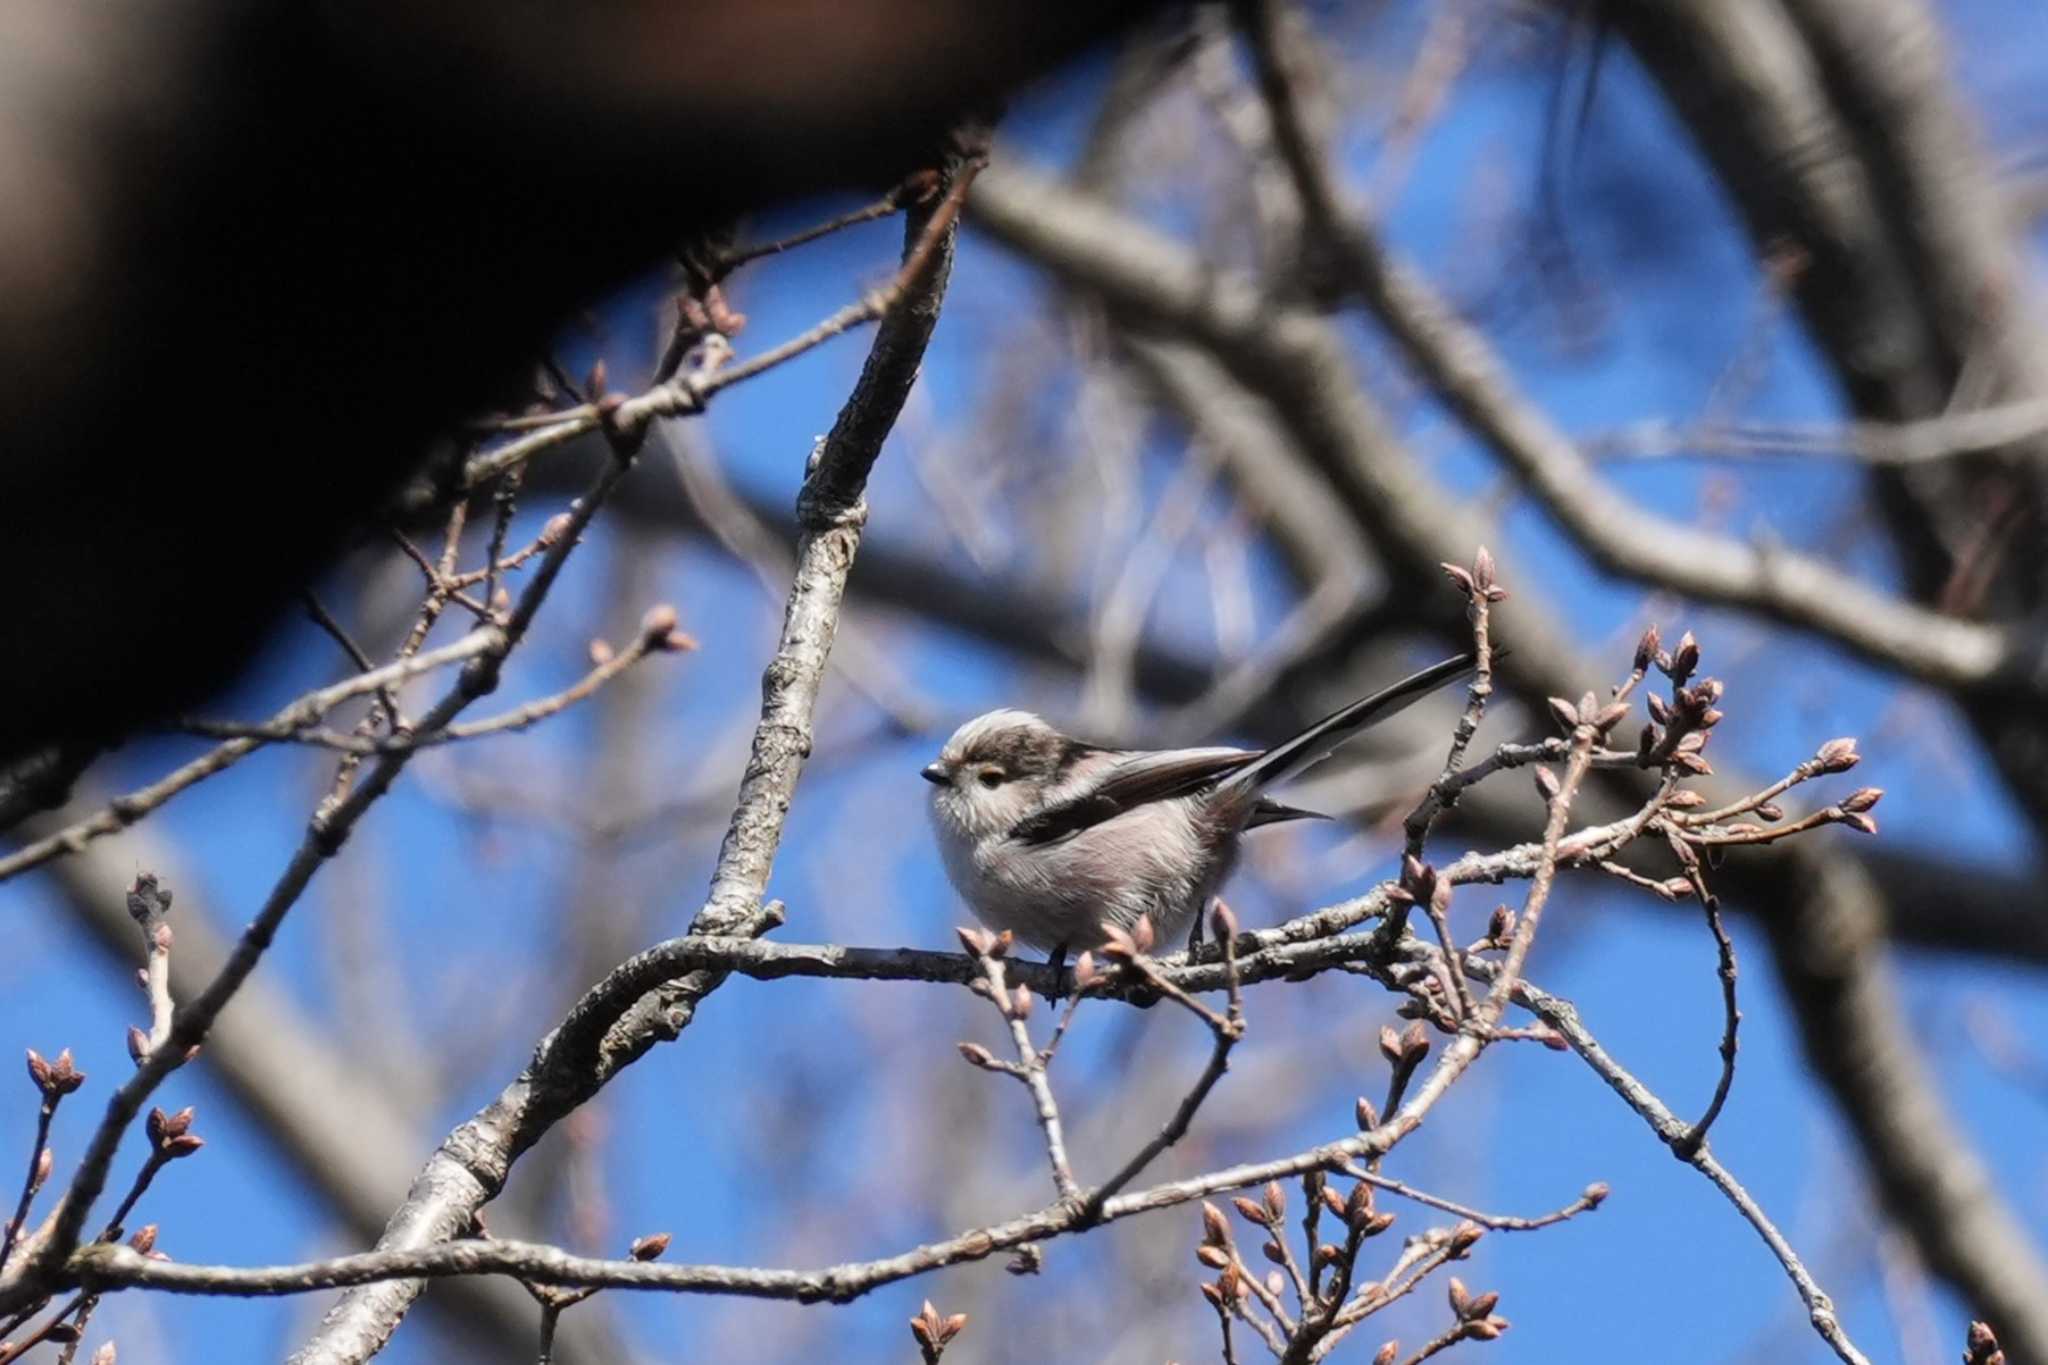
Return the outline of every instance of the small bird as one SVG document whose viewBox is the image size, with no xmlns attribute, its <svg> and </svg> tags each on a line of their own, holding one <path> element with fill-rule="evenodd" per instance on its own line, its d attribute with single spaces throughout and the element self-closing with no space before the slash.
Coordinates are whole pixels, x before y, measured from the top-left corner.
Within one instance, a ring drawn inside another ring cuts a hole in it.
<svg viewBox="0 0 2048 1365">
<path fill-rule="evenodd" d="M 921 775 L 932 784 L 931 815 L 949 878 L 983 924 L 1051 952 L 1056 965 L 1067 952 L 1099 949 L 1110 927 L 1130 931 L 1141 917 L 1149 918 L 1155 941 L 1171 944 L 1200 927 L 1200 917 L 1234 866 L 1245 830 L 1322 815 L 1282 804 L 1264 795 L 1268 788 L 1302 772 L 1352 736 L 1474 671 L 1470 654 L 1447 659 L 1332 713 L 1284 742 L 1264 751 L 1219 747 L 1150 751 L 1105 749 L 1066 736 L 1035 714 L 1003 708 L 963 723 Z"/>
</svg>

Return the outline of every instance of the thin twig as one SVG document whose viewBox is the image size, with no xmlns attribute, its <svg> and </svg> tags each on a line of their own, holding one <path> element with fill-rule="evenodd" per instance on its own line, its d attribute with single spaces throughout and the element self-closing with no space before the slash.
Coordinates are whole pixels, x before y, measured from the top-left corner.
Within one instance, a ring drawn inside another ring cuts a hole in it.
<svg viewBox="0 0 2048 1365">
<path fill-rule="evenodd" d="M 1829 807 L 1794 820 L 1769 826 L 1745 828 L 1738 827 L 1720 828 L 1709 826 L 1675 826 L 1681 839 L 1689 845 L 1724 848 L 1745 845 L 1767 845 L 1832 824 L 1843 823 L 1845 813 L 1838 807 Z"/>
<path fill-rule="evenodd" d="M 468 500 L 459 498 L 449 509 L 444 531 L 443 550 L 439 563 L 430 560 L 396 527 L 389 528 L 389 535 L 422 572 L 429 587 L 415 614 L 414 619 L 395 656 L 403 660 L 419 652 L 456 589 L 449 580 L 458 559 L 461 538 L 467 524 Z M 333 781 L 319 811 L 327 812 L 343 800 L 363 760 L 363 754 L 345 752 L 336 765 Z M 375 712 L 363 717 L 352 730 L 357 737 L 368 738 L 376 733 Z M 394 712 L 392 734 L 411 733 L 411 727 L 399 731 Z M 476 614 L 485 624 L 492 623 L 488 612 Z"/>
<path fill-rule="evenodd" d="M 707 373 L 679 376 L 617 406 L 615 419 L 624 430 L 637 431 L 656 418 L 701 414 L 712 395 L 785 363 L 853 329 L 886 317 L 922 272 L 932 252 L 911 255 L 889 285 L 863 296 L 801 333 L 746 360 Z M 477 488 L 548 449 L 599 428 L 599 412 L 595 403 L 562 410 L 559 421 L 469 460 L 463 468 L 457 491 Z M 926 234 L 925 247 L 947 235 L 958 215 L 969 176 L 963 174 L 927 221 L 938 229 Z M 402 501 L 409 505 L 421 499 L 410 495 Z M 423 496 L 430 503 L 437 495 L 430 491 Z"/>
<path fill-rule="evenodd" d="M 324 605 L 316 593 L 309 589 L 303 593 L 301 598 L 309 617 L 334 640 L 360 671 L 368 672 L 376 667 L 373 661 L 342 624 Z"/>
<path fill-rule="evenodd" d="M 1839 767 L 1832 769 L 1817 756 L 1797 765 L 1783 777 L 1767 786 L 1740 799 L 1708 811 L 1672 812 L 1670 821 L 1687 828 L 1717 825 L 1738 816 L 1751 813 L 1761 807 L 1774 802 L 1777 797 L 1793 787 L 1829 771 L 1842 771 Z"/>
<path fill-rule="evenodd" d="M 1241 1300 L 1235 1305 L 1238 1317 L 1259 1333 L 1277 1356 L 1285 1349 L 1284 1337 L 1296 1331 L 1296 1319 L 1288 1313 L 1279 1297 L 1263 1283 L 1232 1246 L 1229 1250 L 1241 1278 L 1241 1284 L 1260 1305 L 1271 1315 L 1272 1321 L 1261 1318 L 1251 1311 L 1249 1304 Z"/>
<path fill-rule="evenodd" d="M 649 612 L 640 637 L 607 658 L 569 688 L 482 720 L 452 724 L 438 731 L 422 731 L 383 737 L 367 737 L 314 727 L 284 728 L 273 722 L 251 723 L 194 720 L 182 722 L 177 728 L 208 737 L 236 737 L 319 746 L 359 755 L 392 754 L 525 729 L 584 700 L 650 654 L 694 649 L 694 641 L 675 633 L 673 609 L 658 607 Z"/>
<path fill-rule="evenodd" d="M 1477 551 L 1473 570 L 1447 564 L 1443 567 L 1465 593 L 1474 646 L 1474 674 L 1468 689 L 1468 700 L 1457 721 L 1442 773 L 1404 822 L 1405 853 L 1420 860 L 1432 824 L 1440 813 L 1451 808 L 1465 784 L 1458 781 L 1463 758 L 1482 720 L 1492 690 L 1493 652 L 1490 637 L 1490 605 L 1506 592 L 1496 586 L 1494 560 L 1483 545 Z M 1444 941 L 1448 951 L 1450 941 L 1446 931 Z"/>
<path fill-rule="evenodd" d="M 302 595 L 306 614 L 340 647 L 350 662 L 367 674 L 378 666 L 343 625 L 309 586 Z M 378 688 L 377 693 L 377 712 L 382 715 L 386 730 L 396 733 L 406 724 L 406 718 L 397 707 L 397 693 L 389 688 Z"/>
<path fill-rule="evenodd" d="M 170 989 L 170 953 L 174 937 L 166 919 L 173 897 L 168 889 L 160 888 L 155 876 L 145 872 L 138 875 L 127 895 L 127 909 L 142 932 L 145 948 L 144 987 L 151 1006 L 151 1025 L 144 1037 L 143 1055 L 162 1046 L 169 1037 L 175 1008 Z"/>
<path fill-rule="evenodd" d="M 1352 1163 L 1347 1163 L 1342 1169 L 1344 1174 L 1418 1203 L 1467 1219 L 1491 1230 L 1506 1231 L 1529 1231 L 1551 1226 L 1597 1208 L 1608 1197 L 1609 1189 L 1604 1183 L 1592 1185 L 1571 1203 L 1545 1214 L 1531 1217 L 1487 1213 L 1430 1193 Z"/>
<path fill-rule="evenodd" d="M 375 669 L 375 663 L 335 616 L 330 612 L 312 590 L 308 589 L 301 597 L 309 617 L 337 643 L 360 671 L 369 672 Z M 395 733 L 404 724 L 395 693 L 389 686 L 377 690 L 377 706 L 387 728 Z"/>
<path fill-rule="evenodd" d="M 722 280 L 741 267 L 767 256 L 779 254 L 849 227 L 876 220 L 897 212 L 902 207 L 903 191 L 900 186 L 875 201 L 779 239 L 739 246 L 721 254 L 712 265 L 713 280 Z"/>
<path fill-rule="evenodd" d="M 297 851 L 228 959 L 205 988 L 178 1012 L 164 1046 L 154 1048 L 110 1099 L 70 1185 L 52 1217 L 50 1232 L 18 1279 L 16 1293 L 25 1292 L 60 1265 L 76 1246 L 85 1220 L 103 1189 L 122 1135 L 159 1084 L 202 1042 L 211 1024 L 261 961 L 285 916 L 326 861 L 333 856 L 364 811 L 388 790 L 410 758 L 409 751 L 385 755 L 342 801 L 315 814 Z M 468 660 L 456 685 L 420 721 L 422 732 L 448 725 L 470 702 L 494 689 L 504 659 L 523 638 L 586 525 L 629 469 L 629 461 L 612 462 L 571 512 L 571 528 L 549 552 L 504 625 L 475 633 L 482 643 L 465 654 Z M 339 686 L 359 687 L 377 675 L 369 673 Z"/>
<path fill-rule="evenodd" d="M 1232 1306 L 1236 1317 L 1254 1330 L 1272 1353 L 1277 1356 L 1285 1350 L 1284 1331 L 1289 1330 L 1285 1316 L 1277 1313 L 1278 1325 L 1256 1315 L 1247 1301 L 1241 1300 Z M 1243 1282 L 1262 1302 L 1270 1298 L 1258 1280 L 1245 1268 L 1241 1273 L 1245 1276 Z M 1268 1303 L 1269 1311 L 1274 1307 Z"/>
<path fill-rule="evenodd" d="M 1452 1229 L 1434 1228 L 1412 1241 L 1393 1271 L 1376 1284 L 1362 1287 L 1358 1294 L 1341 1304 L 1329 1322 L 1327 1332 L 1316 1342 L 1306 1359 L 1319 1362 L 1358 1324 L 1413 1292 L 1433 1273 L 1468 1248 L 1481 1230 L 1462 1226 Z"/>
<path fill-rule="evenodd" d="M 550 1365 L 553 1358 L 554 1339 L 562 1305 L 556 1301 L 544 1300 L 541 1305 L 536 1358 L 536 1365 Z"/>
<path fill-rule="evenodd" d="M 1694 1129 L 1616 1061 L 1582 1023 L 1573 1004 L 1522 980 L 1513 987 L 1515 1002 L 1528 1009 L 1563 1036 L 1569 1045 L 1664 1142 L 1715 1185 L 1765 1242 L 1805 1303 L 1812 1326 L 1847 1365 L 1867 1365 L 1867 1359 L 1844 1332 L 1832 1304 L 1787 1240 L 1744 1186 L 1702 1145 L 1689 1151 L 1682 1149 Z M 1499 981 L 1498 965 L 1480 958 L 1467 958 L 1467 971 L 1480 981 Z"/>
<path fill-rule="evenodd" d="M 26 1336 L 18 1341 L 0 1340 L 0 1365 L 8 1365 L 26 1356 L 29 1351 L 47 1342 L 53 1330 L 64 1324 L 96 1297 L 88 1294 L 79 1294 L 60 1307 Z M 16 1324 L 11 1324 L 7 1330 L 11 1331 Z"/>
<path fill-rule="evenodd" d="M 11 1219 L 0 1236 L 0 1274 L 4 1272 L 21 1235 L 26 1229 L 26 1220 L 34 1198 L 48 1176 L 46 1157 L 49 1133 L 55 1112 L 67 1090 L 42 1084 L 42 1101 L 38 1109 L 35 1135 L 21 1192 Z M 60 1060 L 68 1058 L 68 1052 L 60 1055 Z"/>
<path fill-rule="evenodd" d="M 138 1171 L 137 1176 L 109 1219 L 98 1240 L 102 1243 L 114 1242 L 124 1234 L 126 1220 L 163 1168 L 176 1158 L 159 1146 L 151 1151 Z"/>
<path fill-rule="evenodd" d="M 962 930 L 962 940 L 974 954 L 981 971 L 985 994 L 1005 1021 L 1018 1060 L 1015 1065 L 992 1064 L 993 1059 L 983 1060 L 987 1052 L 962 1050 L 971 1062 L 1013 1076 L 1024 1084 L 1032 1098 L 1035 1114 L 1042 1132 L 1055 1189 L 1062 1200 L 1079 1200 L 1080 1193 L 1066 1148 L 1062 1120 L 1049 1083 L 1044 1059 L 1031 1041 L 1028 1024 L 1032 997 L 1021 987 L 1013 996 L 1006 984 L 1004 956 L 1008 942 L 994 940 L 978 931 Z"/>
<path fill-rule="evenodd" d="M 1460 954 L 1450 926 L 1447 897 L 1432 896 L 1424 902 L 1425 913 L 1450 964 L 1447 974 L 1456 1006 L 1458 1019 L 1470 1018 L 1474 1007 L 1470 992 L 1458 967 Z"/>
<path fill-rule="evenodd" d="M 0 859 L 0 881 L 79 848 L 90 840 L 119 832 L 194 784 L 220 772 L 263 745 L 260 739 L 229 740 L 145 787 L 114 799 L 99 811 Z M 306 694 L 277 713 L 269 724 L 289 730 L 305 725 L 350 698 L 390 686 L 452 663 L 472 660 L 497 645 L 498 632 L 484 628 L 438 648 Z"/>
<path fill-rule="evenodd" d="M 1685 875 L 1701 905 L 1717 948 L 1717 975 L 1720 981 L 1724 1010 L 1724 1030 L 1718 1051 L 1723 1065 L 1707 1109 L 1673 1151 L 1684 1159 L 1702 1147 L 1730 1092 L 1734 1077 L 1741 1015 L 1737 995 L 1737 966 L 1733 943 L 1722 920 L 1720 903 L 1708 886 L 1700 857 L 1678 836 L 1667 829 L 1667 839 L 1682 866 Z"/>
<path fill-rule="evenodd" d="M 1570 737 L 1571 747 L 1564 776 L 1558 780 L 1556 791 L 1549 797 L 1542 856 L 1500 966 L 1500 974 L 1481 1011 L 1483 1027 L 1498 1023 L 1507 1003 L 1513 982 L 1519 978 L 1548 900 L 1558 866 L 1559 852 L 1572 802 L 1591 767 L 1593 753 L 1601 737 L 1593 716 L 1583 715 L 1584 706 Z"/>
<path fill-rule="evenodd" d="M 1231 1051 L 1245 1034 L 1236 948 L 1237 925 L 1219 903 L 1214 934 L 1224 955 L 1225 988 L 1228 994 L 1227 1012 L 1220 1019 L 1154 971 L 1147 980 L 1166 986 L 1209 1023 L 1214 1038 L 1209 1061 L 1165 1125 L 1109 1179 L 1088 1194 L 1086 1208 L 1098 1211 L 1106 1201 L 1135 1180 L 1149 1164 L 1185 1135 L 1195 1114 L 1227 1069 Z"/>
<path fill-rule="evenodd" d="M 1419 1365 L 1464 1340 L 1467 1335 L 1467 1326 L 1461 1322 L 1454 1325 L 1407 1357 L 1402 1365 Z"/>
<path fill-rule="evenodd" d="M 524 477 L 524 467 L 509 472 L 499 482 L 493 494 L 494 514 L 491 533 L 487 545 L 482 584 L 482 601 L 495 611 L 499 575 L 505 568 L 504 547 Z"/>
<path fill-rule="evenodd" d="M 1231 1327 L 1232 1313 L 1219 1299 L 1213 1304 L 1218 1320 L 1221 1339 L 1221 1358 L 1225 1365 L 1239 1365 L 1234 1346 Z"/>
</svg>

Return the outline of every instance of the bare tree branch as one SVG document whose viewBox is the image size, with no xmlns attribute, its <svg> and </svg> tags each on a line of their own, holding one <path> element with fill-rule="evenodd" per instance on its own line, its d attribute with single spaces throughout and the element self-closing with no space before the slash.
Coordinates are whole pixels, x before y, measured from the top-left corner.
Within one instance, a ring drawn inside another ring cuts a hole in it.
<svg viewBox="0 0 2048 1365">
<path fill-rule="evenodd" d="M 0 859 L 0 881 L 82 847 L 89 840 L 117 833 L 192 785 L 227 768 L 262 745 L 265 737 L 249 736 L 229 740 L 146 787 L 117 798 L 101 810 Z M 311 692 L 280 711 L 264 730 L 264 736 L 281 736 L 311 722 L 341 702 L 448 665 L 473 660 L 502 645 L 502 636 L 495 628 L 485 628 L 440 647 Z"/>
<path fill-rule="evenodd" d="M 952 260 L 952 216 L 964 187 L 956 176 L 941 203 L 911 213 L 906 224 L 904 263 L 857 387 L 812 461 L 797 508 L 803 534 L 778 653 L 764 675 L 762 719 L 709 898 L 692 925 L 693 933 L 758 934 L 780 919 L 780 907 L 762 901 L 787 806 L 808 750 L 811 714 L 863 524 L 865 481 L 914 379 L 936 319 Z M 420 1171 L 379 1241 L 380 1252 L 424 1249 L 467 1234 L 479 1209 L 502 1189 L 514 1163 L 538 1138 L 661 1040 L 674 1038 L 688 1025 L 697 1004 L 722 977 L 671 974 L 651 979 L 629 997 L 587 998 L 540 1046 L 524 1073 L 479 1113 L 453 1131 Z M 294 1365 L 341 1365 L 365 1360 L 381 1348 L 421 1290 L 418 1280 L 402 1279 L 349 1293 L 328 1313 L 316 1335 L 292 1357 Z"/>
<path fill-rule="evenodd" d="M 410 758 L 410 751 L 384 756 L 344 800 L 316 811 L 297 851 L 215 977 L 175 1015 L 167 1039 L 138 1062 L 136 1073 L 114 1092 L 66 1191 L 10 1282 L 0 1283 L 0 1311 L 37 1292 L 40 1281 L 75 1248 L 91 1208 L 102 1191 L 122 1136 L 155 1089 L 204 1039 L 213 1022 L 253 972 L 271 944 L 282 921 L 320 868 L 337 852 L 358 819 L 392 785 Z M 486 640 L 465 665 L 456 685 L 422 717 L 418 729 L 428 732 L 446 725 L 472 702 L 495 688 L 504 658 L 522 640 L 586 525 L 630 466 L 624 458 L 608 468 L 588 495 L 573 508 L 565 535 L 550 550 L 505 621 L 479 632 Z M 360 675 L 343 686 L 363 686 L 368 675 Z"/>
<path fill-rule="evenodd" d="M 426 1137 L 416 1113 L 399 1097 L 330 1045 L 317 1026 L 279 986 L 262 974 L 248 980 L 209 1032 L 205 1054 L 208 1071 L 263 1130 L 282 1158 L 350 1234 L 365 1241 L 374 1238 L 388 1211 L 389 1191 L 404 1187 Z M 135 926 L 125 906 L 127 886 L 135 864 L 155 869 L 171 885 L 203 889 L 203 884 L 153 826 L 130 831 L 120 846 L 100 842 L 54 865 L 49 873 L 72 916 L 105 952 L 114 975 L 126 974 L 134 956 Z M 456 1296 L 437 1317 L 476 1349 L 498 1356 L 525 1349 L 530 1328 L 526 1297 L 507 1286 L 480 1286 L 484 1292 L 451 1284 Z M 179 926 L 170 987 L 179 1000 L 194 997 L 216 975 L 231 949 L 204 916 L 193 915 Z"/>
<path fill-rule="evenodd" d="M 434 732 L 417 731 L 378 738 L 352 735 L 301 723 L 274 721 L 256 724 L 197 720 L 180 723 L 179 728 L 204 736 L 313 745 L 361 756 L 402 752 L 527 729 L 593 695 L 607 683 L 652 654 L 694 649 L 695 641 L 677 631 L 674 609 L 662 605 L 648 611 L 635 638 L 619 651 L 608 653 L 589 673 L 568 688 L 494 716 L 471 722 L 456 722 Z"/>
<path fill-rule="evenodd" d="M 1419 571 L 1461 556 L 1478 537 L 1457 542 L 1471 518 L 1405 463 L 1352 377 L 1343 347 L 1317 318 L 1275 304 L 1246 280 L 1204 268 L 1187 252 L 1128 217 L 1053 185 L 999 167 L 978 184 L 974 209 L 981 226 L 1138 319 L 1206 348 L 1237 381 L 1266 400 L 1306 459 L 1325 472 L 1346 506 L 1389 556 Z M 1779 970 L 1795 987 L 1810 1056 L 1835 1090 L 1868 1158 L 1888 1187 L 1913 1192 L 1917 1233 L 1943 1248 L 1928 1259 L 1972 1295 L 1993 1296 L 2019 1317 L 2048 1301 L 2048 1273 L 1935 1092 L 1901 1019 L 1884 965 L 1878 891 L 1854 862 L 1793 842 L 1784 862 L 1733 870 L 1731 893 L 1764 887 L 1768 902 L 1800 906 L 1768 916 Z M 1515 653 L 1503 670 L 1515 685 L 1573 678 L 1564 633 L 1522 604 L 1538 629 L 1508 634 Z"/>
<path fill-rule="evenodd" d="M 1694 1128 L 1669 1110 L 1653 1093 L 1611 1057 L 1583 1025 L 1574 1006 L 1524 981 L 1513 986 L 1515 998 L 1558 1031 L 1585 1061 L 1680 1157 L 1707 1177 L 1755 1229 L 1782 1265 L 1807 1307 L 1812 1326 L 1846 1363 L 1861 1365 L 1867 1360 L 1842 1331 L 1833 1304 L 1787 1241 L 1751 1195 L 1702 1143 L 1692 1142 Z M 1477 979 L 1496 980 L 1495 964 L 1474 959 L 1468 969 Z"/>
<path fill-rule="evenodd" d="M 1361 296 L 1435 390 L 1522 478 L 1552 515 L 1602 567 L 1705 601 L 1740 606 L 1841 642 L 1886 665 L 1923 679 L 1957 687 L 1982 686 L 2025 668 L 2018 644 L 1999 629 L 1928 610 L 1791 550 L 1738 543 L 1650 514 L 1611 489 L 1569 440 L 1521 395 L 1481 332 L 1465 323 L 1410 268 L 1396 261 L 1362 221 L 1344 208 L 1327 161 L 1304 127 L 1295 96 L 1278 0 L 1259 5 L 1253 31 L 1260 82 L 1274 116 L 1276 143 L 1292 174 L 1312 227 L 1343 272 L 1346 285 Z"/>
</svg>

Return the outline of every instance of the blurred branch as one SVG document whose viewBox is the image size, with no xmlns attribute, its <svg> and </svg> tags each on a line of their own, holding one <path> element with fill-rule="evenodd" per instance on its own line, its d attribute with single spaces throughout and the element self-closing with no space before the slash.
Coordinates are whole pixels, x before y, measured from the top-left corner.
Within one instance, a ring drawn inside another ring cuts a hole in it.
<svg viewBox="0 0 2048 1365">
<path fill-rule="evenodd" d="M 1265 0 L 1251 28 L 1260 84 L 1272 112 L 1277 144 L 1303 201 L 1310 227 L 1342 273 L 1346 287 L 1361 296 L 1437 394 L 1517 472 L 1544 507 L 1601 567 L 1707 602 L 1738 606 L 1829 638 L 1920 679 L 1958 687 L 1978 687 L 2024 671 L 2017 643 L 2002 629 L 1962 620 L 1883 593 L 1867 583 L 1793 550 L 1741 543 L 1658 517 L 1614 491 L 1563 434 L 1515 388 L 1512 378 L 1481 332 L 1466 323 L 1344 206 L 1327 159 L 1311 139 L 1299 112 L 1279 0 Z"/>
<path fill-rule="evenodd" d="M 1806 324 L 1860 418 L 1909 422 L 2048 398 L 2048 336 L 1954 80 L 1933 12 L 1918 0 L 1666 0 L 1654 5 L 1609 7 L 1609 18 L 1668 96 L 1760 243 L 1789 238 L 1809 261 L 1794 283 Z M 1784 986 L 1800 1014 L 1809 1062 L 1830 1082 L 1866 1154 L 1885 1203 L 1930 1267 L 1996 1323 L 2015 1359 L 2048 1360 L 2048 1266 L 1962 1138 L 1940 1097 L 1898 1082 L 1892 1067 L 1911 1051 L 1879 967 L 1881 927 L 1860 903 L 1867 890 L 1842 869 L 1807 865 L 1788 887 L 1806 900 L 1797 918 L 1766 917 Z M 1874 471 L 1877 500 L 1914 593 L 2016 624 L 2038 622 L 2042 600 L 2037 555 L 2016 549 L 2038 543 L 2048 502 L 2048 435 L 2037 434 L 1975 458 Z M 2037 828 L 2048 815 L 2048 777 L 2038 757 L 2048 736 L 2037 700 L 2026 694 L 1965 698 L 1964 713 Z M 1986 508 L 2009 509 L 2010 539 L 1985 540 Z"/>
<path fill-rule="evenodd" d="M 2048 399 L 2048 339 L 2018 240 L 2011 234 L 1931 9 L 1919 0 L 1663 2 L 1613 8 L 1608 18 L 1658 83 L 1731 196 L 1760 254 L 1790 241 L 1806 262 L 1793 281 L 1803 321 L 1859 419 L 1883 423 L 1913 422 Z M 2048 521 L 2048 432 L 1972 458 L 1873 470 L 1874 500 L 1908 585 L 1919 599 L 2025 628 L 2040 619 L 2043 586 L 2033 557 L 2018 548 L 2038 542 Z M 2041 708 L 2025 691 L 1972 698 L 1965 714 L 2036 827 L 2048 819 L 2048 769 L 2037 760 L 2048 735 Z M 2048 1325 L 2032 1350 L 2048 1354 Z"/>
<path fill-rule="evenodd" d="M 749 567 L 766 592 L 779 599 L 786 595 L 794 568 L 794 555 L 782 540 L 731 486 L 702 439 L 690 440 L 690 433 L 669 442 L 670 463 L 690 512 L 729 555 Z M 915 733 L 928 725 L 932 707 L 891 663 L 869 634 L 842 620 L 835 636 L 834 669 L 903 733 Z"/>
<path fill-rule="evenodd" d="M 1955 412 L 1911 422 L 1893 423 L 1853 421 L 1839 424 L 1712 423 L 1695 427 L 1651 421 L 1590 438 L 1584 442 L 1586 454 L 1596 459 L 1605 457 L 1658 458 L 1682 456 L 1732 457 L 1845 456 L 1880 465 L 1906 465 L 1932 462 L 1991 451 L 2048 434 L 2048 398 L 2036 398 Z"/>
</svg>

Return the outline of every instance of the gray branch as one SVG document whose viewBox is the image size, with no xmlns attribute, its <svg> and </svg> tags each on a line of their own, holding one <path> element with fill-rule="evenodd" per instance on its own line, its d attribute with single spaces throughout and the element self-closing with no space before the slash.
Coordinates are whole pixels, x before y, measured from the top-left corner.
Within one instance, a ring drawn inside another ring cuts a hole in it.
<svg viewBox="0 0 2048 1365">
<path fill-rule="evenodd" d="M 797 510 L 802 533 L 780 644 L 764 675 L 762 716 L 709 895 L 691 930 L 752 937 L 779 921 L 779 907 L 762 903 L 788 807 L 810 747 L 812 714 L 865 517 L 865 480 L 916 376 L 950 274 L 953 228 L 941 215 L 958 207 L 951 194 L 937 204 L 913 211 L 906 221 L 903 291 L 883 318 L 859 382 L 830 434 L 814 454 Z M 716 974 L 668 972 L 629 994 L 591 995 L 545 1040 L 521 1076 L 446 1138 L 420 1171 L 378 1242 L 378 1253 L 417 1252 L 467 1235 L 478 1211 L 501 1191 L 514 1163 L 554 1124 L 599 1092 L 619 1071 L 687 1026 L 698 1002 L 723 979 Z M 294 1365 L 355 1365 L 379 1351 L 424 1287 L 416 1278 L 370 1283 L 344 1296 L 327 1315 L 314 1337 L 292 1357 Z M 937 234 L 921 261 L 928 227 Z"/>
</svg>

